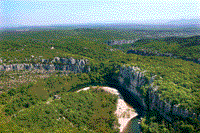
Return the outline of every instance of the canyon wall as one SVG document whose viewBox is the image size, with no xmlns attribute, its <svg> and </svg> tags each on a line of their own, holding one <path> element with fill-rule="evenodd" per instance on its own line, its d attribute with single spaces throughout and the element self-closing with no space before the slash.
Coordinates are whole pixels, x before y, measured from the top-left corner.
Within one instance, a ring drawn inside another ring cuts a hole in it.
<svg viewBox="0 0 200 133">
<path fill-rule="evenodd" d="M 133 53 L 131 54 L 136 54 L 146 56 L 163 56 L 161 57 L 165 56 L 168 57 L 172 57 L 176 59 L 178 58 L 181 59 L 188 61 L 192 61 L 196 63 L 199 63 L 200 65 L 200 58 L 196 59 L 198 58 L 194 59 L 191 58 L 193 57 L 182 57 L 174 55 L 171 53 L 159 53 L 158 51 L 152 52 L 154 51 L 149 51 L 142 49 L 141 50 L 131 49 L 132 50 L 128 50 L 127 53 L 128 54 Z"/>
<path fill-rule="evenodd" d="M 137 67 L 131 67 L 121 66 L 120 69 L 119 73 L 118 78 L 119 83 L 122 88 L 128 90 L 139 103 L 147 110 L 157 110 L 163 117 L 169 121 L 171 121 L 174 115 L 175 116 L 179 116 L 185 118 L 189 117 L 195 119 L 193 118 L 197 118 L 200 122 L 200 114 L 198 114 L 193 111 L 187 111 L 189 110 L 183 108 L 178 105 L 172 105 L 171 101 L 163 100 L 162 101 L 160 97 L 156 90 L 160 87 L 153 84 L 156 76 L 151 77 L 149 81 L 145 76 L 145 72 L 143 72 Z M 78 73 L 90 72 L 89 60 L 85 59 L 75 59 L 71 57 L 72 58 L 62 58 L 56 57 L 50 62 L 52 63 L 47 64 L 48 61 L 46 60 L 45 64 L 24 64 L 26 63 L 21 64 L 1 65 L 0 66 L 0 72 L 4 71 L 21 70 L 42 70 L 51 72 L 58 71 L 63 71 L 67 73 L 74 72 L 75 74 Z M 140 88 L 146 84 L 150 85 L 147 92 L 149 94 L 145 96 Z"/>
<path fill-rule="evenodd" d="M 163 100 L 161 100 L 160 96 L 157 92 L 156 90 L 160 87 L 158 86 L 154 86 L 153 81 L 154 81 L 156 76 L 151 77 L 149 81 L 145 77 L 145 72 L 140 71 L 140 69 L 136 67 L 128 67 L 122 66 L 121 68 L 120 66 L 120 71 L 119 73 L 118 80 L 122 88 L 128 90 L 140 103 L 145 109 L 153 110 L 157 110 L 163 117 L 169 121 L 172 121 L 173 116 L 179 116 L 183 118 L 187 118 L 189 117 L 195 119 L 193 118 L 197 118 L 200 122 L 200 114 L 197 114 L 193 111 L 189 111 L 186 109 L 179 106 L 181 105 L 172 105 L 171 101 Z M 146 82 L 149 86 L 148 91 L 148 95 L 146 96 L 143 95 L 141 89 L 140 89 Z"/>
<path fill-rule="evenodd" d="M 43 60 L 43 64 L 25 64 L 27 63 L 19 64 L 1 65 L 0 66 L 0 72 L 5 71 L 9 71 L 18 70 L 16 71 L 23 70 L 39 70 L 43 70 L 51 72 L 59 70 L 61 71 L 72 72 L 76 73 L 89 72 L 90 70 L 90 66 L 88 65 L 86 65 L 90 62 L 86 59 L 75 59 L 71 57 L 72 58 L 62 58 L 56 57 L 50 62 L 50 64 L 48 60 Z"/>
</svg>

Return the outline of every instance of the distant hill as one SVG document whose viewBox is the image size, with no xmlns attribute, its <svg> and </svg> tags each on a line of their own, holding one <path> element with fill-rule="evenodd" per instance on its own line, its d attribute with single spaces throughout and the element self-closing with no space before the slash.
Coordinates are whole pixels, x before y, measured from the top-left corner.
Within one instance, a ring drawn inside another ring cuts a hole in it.
<svg viewBox="0 0 200 133">
<path fill-rule="evenodd" d="M 200 19 L 187 19 L 189 20 L 185 19 L 180 19 L 182 20 L 171 21 L 164 24 L 167 25 L 199 25 L 200 23 Z"/>
<path fill-rule="evenodd" d="M 24 30 L 25 29 L 31 30 L 38 29 L 68 29 L 85 28 L 90 28 L 107 29 L 144 29 L 163 29 L 180 28 L 200 28 L 200 19 L 182 19 L 180 20 L 176 20 L 167 22 L 167 23 L 154 24 L 146 23 L 148 24 L 130 23 L 95 23 L 77 24 L 60 24 L 37 26 L 28 26 L 4 27 L 1 29 L 7 30 L 11 30 L 20 29 Z"/>
</svg>

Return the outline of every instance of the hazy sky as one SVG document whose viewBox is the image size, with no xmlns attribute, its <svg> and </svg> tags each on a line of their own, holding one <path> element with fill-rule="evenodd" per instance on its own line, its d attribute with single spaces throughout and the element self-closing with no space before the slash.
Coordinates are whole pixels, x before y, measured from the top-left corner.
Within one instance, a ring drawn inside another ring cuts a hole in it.
<svg viewBox="0 0 200 133">
<path fill-rule="evenodd" d="M 176 1 L 168 0 L 115 0 L 111 1 L 109 0 L 105 1 L 101 0 L 96 1 L 92 0 L 75 0 L 71 1 L 65 0 L 0 0 L 0 26 L 2 27 L 7 26 L 34 25 L 40 25 L 63 24 L 91 23 L 113 23 L 117 22 L 126 23 L 132 23 L 136 22 L 141 23 L 156 23 L 163 22 L 167 20 L 188 19 L 192 19 L 196 18 L 200 16 L 200 4 L 199 0 L 174 0 Z"/>
</svg>

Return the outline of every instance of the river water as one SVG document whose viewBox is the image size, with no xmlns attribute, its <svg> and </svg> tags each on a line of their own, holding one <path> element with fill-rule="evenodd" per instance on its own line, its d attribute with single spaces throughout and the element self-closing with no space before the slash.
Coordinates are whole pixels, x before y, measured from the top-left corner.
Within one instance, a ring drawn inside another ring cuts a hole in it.
<svg viewBox="0 0 200 133">
<path fill-rule="evenodd" d="M 122 133 L 140 133 L 141 132 L 140 125 L 138 123 L 139 118 L 135 117 L 137 118 L 134 118 L 130 121 L 129 122 L 125 128 L 124 129 Z"/>
<path fill-rule="evenodd" d="M 121 88 L 122 87 L 115 86 L 115 87 L 120 93 L 123 97 L 123 98 L 127 105 L 135 110 L 137 111 L 135 112 L 139 115 L 138 116 L 130 120 L 127 125 L 124 129 L 122 133 L 141 133 L 141 131 L 140 124 L 138 123 L 141 118 L 145 116 L 145 112 L 143 108 L 137 100 L 126 90 Z"/>
<path fill-rule="evenodd" d="M 130 120 L 122 132 L 123 133 L 141 133 L 140 124 L 138 123 L 141 118 L 144 117 L 145 113 L 144 109 L 143 108 L 140 104 L 127 90 L 123 89 L 115 84 L 109 84 L 109 86 L 118 90 L 123 97 L 123 98 L 127 105 L 135 110 L 137 111 L 135 112 L 139 115 L 138 116 Z"/>
<path fill-rule="evenodd" d="M 141 131 L 139 123 L 138 123 L 140 119 L 140 115 L 130 120 L 124 129 L 122 133 L 141 133 Z M 128 106 L 133 108 L 131 105 L 126 102 L 126 103 Z"/>
</svg>

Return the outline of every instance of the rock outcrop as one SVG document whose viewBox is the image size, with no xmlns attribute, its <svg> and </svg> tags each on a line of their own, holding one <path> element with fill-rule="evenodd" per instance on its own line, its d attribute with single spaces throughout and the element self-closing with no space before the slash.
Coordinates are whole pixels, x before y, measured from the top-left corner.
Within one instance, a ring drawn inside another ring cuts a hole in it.
<svg viewBox="0 0 200 133">
<path fill-rule="evenodd" d="M 105 42 L 109 45 L 116 45 L 129 44 L 133 43 L 139 40 L 139 37 L 138 39 L 130 40 L 115 40 L 107 41 Z"/>
<path fill-rule="evenodd" d="M 47 64 L 48 63 L 51 61 L 43 59 L 42 62 L 42 63 L 46 63 L 44 64 L 25 64 L 27 63 L 20 64 L 2 65 L 0 65 L 0 71 L 4 71 L 25 70 L 36 70 L 34 69 L 49 71 L 56 71 L 56 70 L 72 72 L 77 73 L 89 72 L 90 70 L 90 66 L 88 65 L 89 61 L 86 59 L 75 59 L 71 57 L 72 58 L 63 58 L 55 57 L 51 62 L 51 64 Z"/>
<path fill-rule="evenodd" d="M 163 100 L 161 100 L 160 96 L 157 92 L 157 90 L 159 86 L 154 86 L 153 82 L 154 82 L 156 76 L 151 77 L 149 81 L 145 77 L 145 76 L 144 72 L 141 72 L 139 68 L 135 67 L 128 67 L 122 66 L 121 68 L 120 66 L 120 71 L 119 73 L 118 80 L 121 86 L 122 87 L 130 92 L 140 103 L 145 109 L 153 110 L 157 110 L 163 117 L 169 121 L 171 121 L 174 115 L 175 116 L 179 116 L 185 118 L 189 117 L 195 119 L 193 118 L 197 118 L 200 122 L 200 114 L 197 114 L 193 111 L 189 111 L 186 109 L 177 105 L 172 105 L 171 101 Z M 148 96 L 145 96 L 142 94 L 140 88 L 146 83 L 150 84 L 149 85 L 148 92 Z M 148 104 L 147 102 L 144 102 L 148 100 Z"/>
<path fill-rule="evenodd" d="M 197 118 L 200 122 L 200 114 L 197 114 L 194 110 L 190 111 L 184 108 L 183 108 L 179 105 L 174 105 L 170 102 L 172 101 L 162 100 L 156 90 L 160 87 L 153 84 L 156 76 L 151 77 L 150 79 L 146 78 L 145 74 L 146 73 L 141 71 L 138 67 L 131 67 L 121 66 L 120 69 L 119 73 L 118 78 L 119 83 L 122 88 L 128 90 L 138 101 L 145 109 L 153 110 L 157 110 L 163 117 L 169 121 L 171 121 L 174 115 L 175 116 L 179 116 L 185 118 Z M 26 63 L 21 64 L 1 65 L 0 66 L 0 72 L 2 71 L 31 70 L 29 71 L 39 69 L 37 70 L 52 71 L 61 71 L 69 73 L 71 72 L 78 73 L 90 72 L 90 66 L 88 65 L 89 61 L 86 59 L 63 58 L 56 57 L 51 62 L 51 64 L 24 64 Z M 149 86 L 148 91 L 148 100 L 147 97 L 142 92 L 141 87 L 145 85 L 146 84 L 150 85 Z"/>
</svg>

